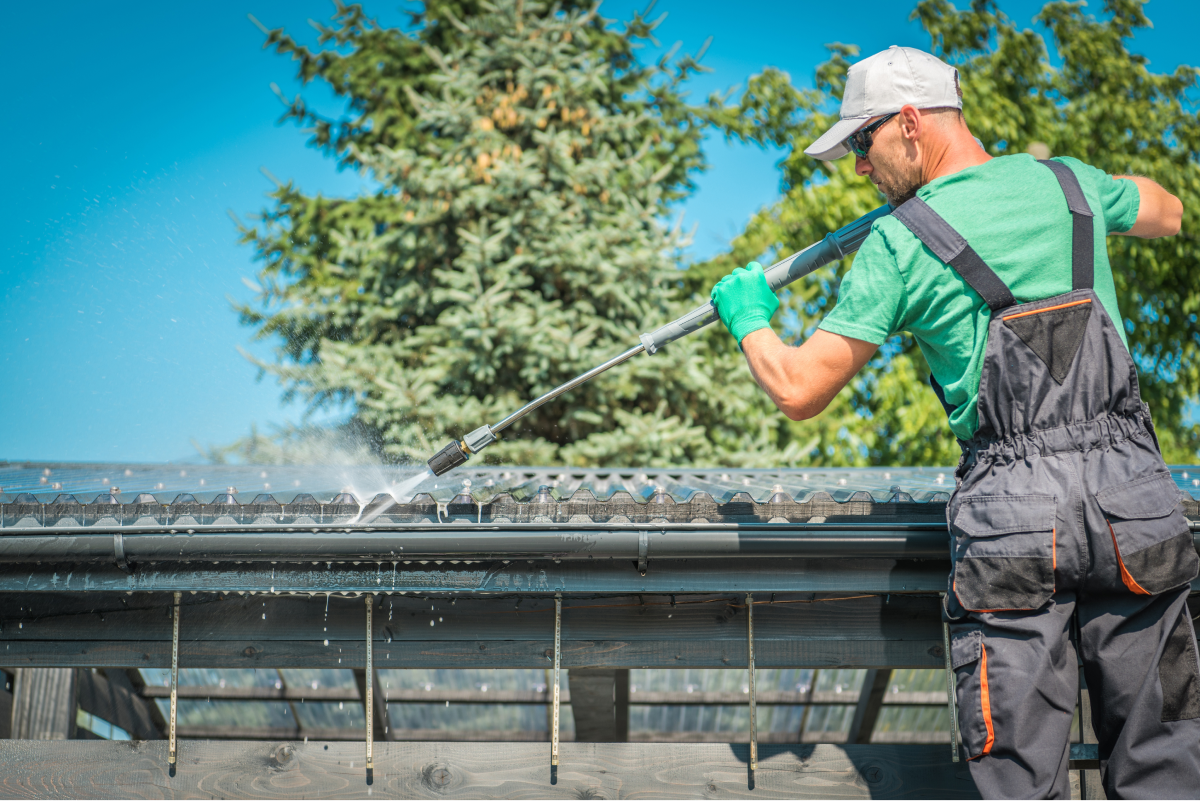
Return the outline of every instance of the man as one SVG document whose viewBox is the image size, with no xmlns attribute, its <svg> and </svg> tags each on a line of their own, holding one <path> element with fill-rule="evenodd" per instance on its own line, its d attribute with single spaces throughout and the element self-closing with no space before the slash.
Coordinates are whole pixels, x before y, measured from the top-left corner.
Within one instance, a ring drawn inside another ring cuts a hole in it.
<svg viewBox="0 0 1200 801">
<path fill-rule="evenodd" d="M 1184 601 L 1200 565 L 1174 483 L 1165 467 L 1129 354 L 1104 242 L 1108 233 L 1151 238 L 1178 234 L 1183 213 L 1180 201 L 1147 178 L 1108 175 L 1069 157 L 1041 162 L 1026 154 L 991 158 L 972 136 L 962 116 L 958 71 L 925 52 L 895 46 L 850 67 L 839 121 L 805 152 L 824 161 L 854 153 L 857 173 L 873 181 L 895 210 L 876 222 L 841 285 L 838 304 L 804 345 L 789 348 L 769 327 L 778 303 L 755 263 L 721 280 L 711 294 L 723 321 L 740 343 L 755 379 L 790 419 L 817 415 L 891 335 L 904 330 L 914 335 L 930 366 L 933 384 L 963 451 L 947 513 L 953 560 L 944 612 L 950 622 L 962 744 L 974 780 L 985 797 L 1069 797 L 1068 744 L 1078 680 L 1076 654 L 1082 658 L 1098 738 L 1104 784 L 1109 797 L 1195 797 L 1200 791 L 1200 680 L 1195 633 Z"/>
</svg>

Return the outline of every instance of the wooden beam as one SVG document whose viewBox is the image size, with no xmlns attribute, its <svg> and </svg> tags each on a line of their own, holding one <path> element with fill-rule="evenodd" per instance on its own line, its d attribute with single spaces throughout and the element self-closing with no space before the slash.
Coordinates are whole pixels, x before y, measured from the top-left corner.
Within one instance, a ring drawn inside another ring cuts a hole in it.
<svg viewBox="0 0 1200 801">
<path fill-rule="evenodd" d="M 257 592 L 346 593 L 384 592 L 480 594 L 513 593 L 552 595 L 556 590 L 576 593 L 791 592 L 937 592 L 945 589 L 949 560 L 736 558 L 656 559 L 650 550 L 650 571 L 640 576 L 635 560 L 489 561 L 470 564 L 433 560 L 392 563 L 368 561 L 355 565 L 351 563 L 271 562 L 213 564 L 209 562 L 138 564 L 131 575 L 112 565 L 88 563 L 13 563 L 0 565 L 0 592 L 30 593 L 81 592 Z"/>
<path fill-rule="evenodd" d="M 615 710 L 616 718 L 616 742 L 629 742 L 629 711 L 631 694 L 630 671 L 625 669 L 616 671 L 615 696 L 616 706 Z"/>
<path fill-rule="evenodd" d="M 291 700 L 313 702 L 357 701 L 360 697 L 357 688 L 341 687 L 231 687 L 190 685 L 178 687 L 178 698 L 199 698 L 223 700 Z M 384 688 L 383 694 L 388 702 L 402 703 L 469 704 L 545 704 L 550 702 L 550 693 L 536 690 L 480 690 L 412 689 Z M 732 691 L 638 691 L 628 693 L 629 703 L 635 705 L 670 705 L 693 706 L 741 705 L 746 703 L 746 694 Z M 758 705 L 785 705 L 852 706 L 859 702 L 859 693 L 851 691 L 836 692 L 758 691 Z M 890 693 L 883 694 L 882 703 L 886 706 L 946 706 L 944 691 Z M 162 686 L 146 686 L 140 693 L 147 698 L 169 698 L 169 688 Z M 563 703 L 571 703 L 571 692 L 564 689 L 560 695 Z"/>
<path fill-rule="evenodd" d="M 606 669 L 573 668 L 569 671 L 568 678 L 576 742 L 619 742 L 617 731 L 617 700 L 616 695 L 617 669 Z"/>
<path fill-rule="evenodd" d="M 151 788 L 157 797 L 303 797 L 315 799 L 378 797 L 499 798 L 733 797 L 780 798 L 978 798 L 978 793 L 966 770 L 949 762 L 945 748 L 934 745 L 761 745 L 753 792 L 748 789 L 747 744 L 564 743 L 554 785 L 544 744 L 501 742 L 482 748 L 472 743 L 381 743 L 376 746 L 372 786 L 367 786 L 361 744 L 349 742 L 305 743 L 195 741 L 187 743 L 174 777 L 167 775 L 166 743 L 65 742 L 20 743 L 0 742 L 0 796 L 45 796 L 51 787 L 56 798 L 127 798 L 133 788 Z"/>
<path fill-rule="evenodd" d="M 132 738 L 142 740 L 161 739 L 162 735 L 156 727 L 150 709 L 151 704 L 136 695 L 131 688 L 122 685 L 119 678 L 110 681 L 106 676 L 83 668 L 78 674 L 78 705 L 84 711 L 125 730 Z M 122 671 L 113 671 L 118 677 L 124 678 Z"/>
<path fill-rule="evenodd" d="M 892 669 L 872 669 L 865 672 L 864 680 L 855 707 L 855 711 L 846 741 L 862 745 L 870 742 L 892 673 Z"/>
<path fill-rule="evenodd" d="M 5 680 L 0 683 L 0 739 L 8 739 L 11 733 L 13 701 L 11 678 L 9 680 L 7 672 L 3 676 Z"/>
<path fill-rule="evenodd" d="M 77 670 L 72 668 L 22 668 L 17 671 L 14 689 L 11 735 L 13 739 L 48 740 L 67 740 L 74 736 L 76 728 L 77 682 Z"/>
<path fill-rule="evenodd" d="M 180 738 L 199 740 L 258 740 L 349 741 L 363 743 L 365 730 L 358 729 L 323 727 L 268 727 L 224 725 L 192 725 L 176 727 Z M 549 734 L 545 731 L 515 730 L 453 729 L 394 729 L 394 741 L 494 742 L 548 742 Z M 559 737 L 565 742 L 571 738 Z"/>
<path fill-rule="evenodd" d="M 776 603 L 756 605 L 756 652 L 759 667 L 881 667 L 936 668 L 943 664 L 936 597 L 862 595 L 855 597 L 778 595 Z M 365 645 L 361 632 L 361 604 L 342 597 L 208 595 L 185 596 L 179 658 L 183 666 L 241 668 L 285 667 L 346 668 L 365 663 Z M 566 668 L 743 667 L 746 659 L 743 628 L 731 623 L 745 612 L 737 596 L 682 596 L 673 608 L 669 596 L 640 595 L 564 601 L 562 661 Z M 544 598 L 447 599 L 388 596 L 375 614 L 375 665 L 379 668 L 539 668 L 548 664 L 552 649 L 552 601 Z M 170 656 L 169 595 L 87 595 L 59 593 L 23 597 L 27 611 L 2 621 L 0 660 L 17 666 L 166 667 Z"/>
</svg>

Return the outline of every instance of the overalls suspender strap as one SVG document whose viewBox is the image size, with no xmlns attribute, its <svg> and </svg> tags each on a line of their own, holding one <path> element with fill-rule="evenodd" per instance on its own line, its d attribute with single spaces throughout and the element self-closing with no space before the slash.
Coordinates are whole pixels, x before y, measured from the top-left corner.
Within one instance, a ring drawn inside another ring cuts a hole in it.
<svg viewBox="0 0 1200 801">
<path fill-rule="evenodd" d="M 1044 160 L 1038 161 L 1053 171 L 1066 198 L 1072 217 L 1073 228 L 1072 243 L 1072 290 L 1091 289 L 1094 283 L 1094 248 L 1093 215 L 1076 177 L 1069 167 L 1059 162 Z"/>
<path fill-rule="evenodd" d="M 1010 290 L 991 267 L 987 265 L 962 236 L 920 198 L 914 197 L 894 210 L 892 214 L 941 260 L 953 268 L 984 300 L 993 312 L 1015 305 L 1016 301 Z M 1094 281 L 1094 252 L 1093 215 L 1075 175 L 1068 167 L 1058 162 L 1040 161 L 1053 172 L 1065 196 L 1072 218 L 1072 289 L 1091 289 Z"/>
<path fill-rule="evenodd" d="M 941 260 L 957 272 L 982 298 L 993 313 L 1017 304 L 1010 289 L 959 233 L 920 198 L 914 196 L 891 213 Z M 1094 250 L 1093 215 L 1076 177 L 1069 167 L 1058 162 L 1044 160 L 1039 162 L 1049 168 L 1055 176 L 1064 195 L 1072 218 L 1072 290 L 1092 289 L 1094 280 Z M 949 416 L 957 409 L 946 402 L 944 390 L 931 373 L 928 381 Z"/>
</svg>

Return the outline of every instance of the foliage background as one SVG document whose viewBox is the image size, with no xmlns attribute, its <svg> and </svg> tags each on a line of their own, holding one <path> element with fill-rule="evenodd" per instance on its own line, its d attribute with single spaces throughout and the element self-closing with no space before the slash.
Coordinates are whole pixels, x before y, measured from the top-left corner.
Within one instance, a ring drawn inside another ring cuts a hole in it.
<svg viewBox="0 0 1200 801">
<path fill-rule="evenodd" d="M 690 55 L 641 65 L 636 46 L 653 35 L 653 24 L 640 15 L 623 24 L 604 20 L 589 7 L 503 0 L 492 4 L 436 1 L 414 16 L 411 32 L 381 28 L 358 6 L 340 6 L 317 51 L 303 47 L 281 30 L 268 32 L 268 44 L 296 60 L 303 81 L 325 81 L 350 104 L 344 119 L 323 119 L 295 97 L 286 114 L 312 131 L 311 144 L 378 183 L 376 194 L 350 199 L 311 197 L 282 183 L 261 216 L 241 229 L 263 263 L 259 301 L 240 307 L 241 318 L 264 338 L 283 337 L 277 360 L 260 367 L 315 407 L 349 400 L 356 411 L 346 427 L 386 460 L 422 460 L 445 440 L 508 414 L 527 399 L 629 347 L 638 334 L 694 306 L 717 278 L 748 260 L 784 257 L 882 202 L 869 183 L 854 176 L 851 161 L 816 163 L 800 151 L 831 122 L 856 47 L 834 43 L 810 90 L 796 87 L 786 73 L 767 69 L 738 90 L 691 105 L 684 88 L 701 63 Z M 650 358 L 642 357 L 548 406 L 482 455 L 489 462 L 589 465 L 909 465 L 954 463 L 958 454 L 912 338 L 896 337 L 818 419 L 789 422 L 757 390 L 731 340 L 719 326 Z M 970 128 L 994 155 L 1023 151 L 1037 143 L 1110 171 L 1150 175 L 1195 209 L 1200 198 L 1194 67 L 1156 76 L 1130 48 L 1135 32 L 1149 23 L 1138 0 L 1109 0 L 1098 20 L 1076 3 L 1050 2 L 1037 18 L 1050 30 L 1050 41 L 1014 25 L 994 3 L 978 0 L 962 11 L 943 0 L 923 0 L 913 13 L 930 34 L 932 51 L 960 68 Z M 1114 237 L 1108 242 L 1126 327 L 1168 461 L 1194 461 L 1200 429 L 1184 424 L 1185 408 L 1200 387 L 1196 225 L 1186 215 L 1181 236 L 1154 242 Z M 782 146 L 783 199 L 754 217 L 726 255 L 677 270 L 685 235 L 662 224 L 705 164 L 700 139 L 707 125 L 738 139 Z M 791 340 L 807 335 L 834 301 L 845 262 L 792 287 L 776 322 Z M 305 432 L 286 432 L 283 446 L 266 447 L 258 434 L 214 454 L 294 459 Z"/>
</svg>

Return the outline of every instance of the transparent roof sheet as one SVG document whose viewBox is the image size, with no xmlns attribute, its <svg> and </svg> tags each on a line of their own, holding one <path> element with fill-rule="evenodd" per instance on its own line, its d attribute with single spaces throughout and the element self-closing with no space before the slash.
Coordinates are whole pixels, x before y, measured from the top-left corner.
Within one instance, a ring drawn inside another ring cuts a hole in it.
<svg viewBox="0 0 1200 801">
<path fill-rule="evenodd" d="M 761 504 L 782 491 L 799 503 L 822 491 L 841 503 L 857 492 L 867 492 L 876 502 L 884 502 L 903 492 L 916 501 L 944 501 L 954 485 L 953 468 L 725 469 L 684 469 L 598 468 L 582 470 L 552 467 L 463 467 L 439 478 L 412 466 L 332 466 L 20 463 L 0 462 L 0 503 L 12 503 L 20 494 L 30 494 L 43 504 L 66 494 L 87 505 L 99 495 L 116 494 L 116 499 L 128 504 L 141 494 L 152 494 L 159 503 L 170 503 L 180 494 L 191 494 L 198 503 L 207 503 L 233 488 L 240 503 L 248 503 L 259 495 L 269 495 L 285 505 L 298 495 L 307 494 L 324 504 L 340 493 L 350 493 L 361 504 L 381 494 L 393 496 L 398 503 L 407 503 L 423 493 L 442 503 L 467 494 L 478 503 L 506 492 L 519 502 L 545 491 L 559 501 L 579 490 L 589 491 L 600 501 L 609 499 L 615 492 L 626 492 L 642 502 L 660 493 L 684 503 L 696 492 L 706 492 L 720 504 L 743 492 Z M 1179 489 L 1195 499 L 1200 499 L 1200 466 L 1174 466 L 1170 471 Z"/>
</svg>

